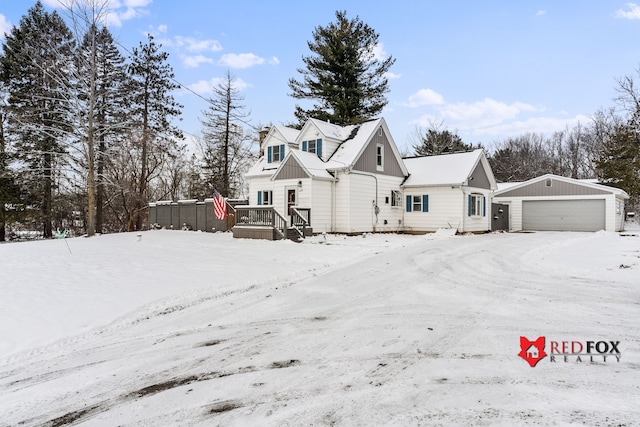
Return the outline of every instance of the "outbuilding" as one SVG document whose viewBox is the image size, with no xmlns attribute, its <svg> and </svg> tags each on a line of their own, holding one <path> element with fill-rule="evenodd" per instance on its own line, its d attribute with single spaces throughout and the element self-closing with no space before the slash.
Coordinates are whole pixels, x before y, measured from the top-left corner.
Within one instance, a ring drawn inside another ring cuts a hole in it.
<svg viewBox="0 0 640 427">
<path fill-rule="evenodd" d="M 579 180 L 551 174 L 547 174 L 521 183 L 498 184 L 498 189 L 493 195 L 493 203 L 508 205 L 509 217 L 509 231 L 531 230 L 540 231 L 622 231 L 624 227 L 624 205 L 629 196 L 625 191 L 589 180 Z"/>
</svg>

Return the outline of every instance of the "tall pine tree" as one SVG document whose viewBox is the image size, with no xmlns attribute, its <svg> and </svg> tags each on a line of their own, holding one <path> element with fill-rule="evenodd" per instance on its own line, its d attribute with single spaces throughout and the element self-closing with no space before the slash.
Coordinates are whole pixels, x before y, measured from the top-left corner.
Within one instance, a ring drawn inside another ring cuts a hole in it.
<svg viewBox="0 0 640 427">
<path fill-rule="evenodd" d="M 386 74 L 396 60 L 391 56 L 381 60 L 376 57 L 376 49 L 379 45 L 379 34 L 358 18 L 348 20 L 346 11 L 336 11 L 336 21 L 325 27 L 319 26 L 313 30 L 313 41 L 308 41 L 308 47 L 314 55 L 302 57 L 305 67 L 297 70 L 302 76 L 302 80 L 290 79 L 289 84 L 292 98 L 312 100 L 316 102 L 311 109 L 306 110 L 296 104 L 295 116 L 302 125 L 309 117 L 327 120 L 342 125 L 350 124 L 373 118 L 382 112 L 388 101 L 385 95 L 390 90 Z"/>
<path fill-rule="evenodd" d="M 70 128 L 68 91 L 71 85 L 68 79 L 73 73 L 73 58 L 74 41 L 71 33 L 64 21 L 56 12 L 48 14 L 39 0 L 9 33 L 3 46 L 2 67 L 2 77 L 9 93 L 9 103 L 7 107 L 9 114 L 8 129 L 17 139 L 17 149 L 28 169 L 20 176 L 27 182 L 33 206 L 39 207 L 44 237 L 53 237 L 52 217 L 55 179 L 61 164 L 65 162 L 65 138 Z"/>
<path fill-rule="evenodd" d="M 129 217 L 127 227 L 129 231 L 142 229 L 146 218 L 146 208 L 149 201 L 150 183 L 161 171 L 166 158 L 171 153 L 177 151 L 177 140 L 182 138 L 182 132 L 171 123 L 172 118 L 180 115 L 182 106 L 174 98 L 171 92 L 180 86 L 175 82 L 172 68 L 168 62 L 168 53 L 160 51 L 161 46 L 155 43 L 153 36 L 149 35 L 146 44 L 140 43 L 139 47 L 133 49 L 128 70 L 131 81 L 131 105 L 129 111 L 132 122 L 131 133 L 138 161 L 133 165 L 136 169 L 131 173 L 137 180 L 133 183 L 133 199 L 127 208 Z"/>
</svg>

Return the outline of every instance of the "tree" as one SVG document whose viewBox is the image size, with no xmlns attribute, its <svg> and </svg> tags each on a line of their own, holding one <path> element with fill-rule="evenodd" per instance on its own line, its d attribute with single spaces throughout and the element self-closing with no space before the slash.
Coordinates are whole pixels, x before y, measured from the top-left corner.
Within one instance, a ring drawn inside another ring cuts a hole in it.
<svg viewBox="0 0 640 427">
<path fill-rule="evenodd" d="M 382 60 L 376 58 L 376 49 L 379 45 L 379 34 L 357 17 L 351 20 L 347 18 L 346 11 L 336 11 L 336 21 L 325 27 L 317 26 L 312 33 L 313 41 L 308 41 L 308 47 L 314 55 L 301 57 L 306 67 L 297 70 L 302 76 L 302 80 L 290 79 L 289 84 L 292 98 L 317 101 L 309 111 L 296 104 L 295 115 L 301 125 L 310 117 L 331 121 L 336 124 L 345 125 L 359 122 L 377 116 L 388 103 L 385 94 L 390 91 L 386 74 L 396 60 L 391 56 Z"/>
<path fill-rule="evenodd" d="M 611 127 L 602 144 L 602 150 L 596 162 L 599 178 L 604 182 L 623 189 L 630 195 L 630 205 L 637 205 L 640 201 L 640 91 L 636 88 L 633 76 L 627 76 L 618 80 L 616 101 L 626 115 L 624 119 L 616 123 Z M 636 73 L 640 74 L 640 68 Z"/>
<path fill-rule="evenodd" d="M 8 114 L 8 128 L 16 138 L 16 148 L 27 169 L 20 176 L 27 184 L 32 206 L 40 208 L 44 237 L 52 237 L 52 214 L 54 199 L 54 185 L 59 168 L 66 160 L 65 137 L 70 129 L 68 88 L 72 87 L 68 77 L 73 73 L 72 53 L 74 46 L 72 34 L 62 18 L 55 12 L 48 14 L 42 4 L 39 0 L 9 33 L 3 46 L 2 67 L 2 79 L 9 93 Z"/>
<path fill-rule="evenodd" d="M 5 107 L 4 102 L 0 107 L 0 242 L 5 241 L 6 237 L 6 225 L 11 219 L 15 219 L 15 214 L 17 211 L 17 205 L 20 201 L 20 191 L 15 179 L 15 175 L 9 168 L 10 154 L 9 154 L 7 141 L 4 130 L 5 126 L 5 115 L 4 111 Z"/>
<path fill-rule="evenodd" d="M 413 144 L 415 155 L 422 156 L 428 156 L 473 150 L 475 147 L 471 144 L 464 143 L 460 136 L 446 129 L 442 128 L 444 122 L 431 122 L 426 129 L 416 128 L 416 136 L 417 142 Z M 481 148 L 479 144 L 477 148 Z"/>
<path fill-rule="evenodd" d="M 134 141 L 133 147 L 138 153 L 138 162 L 131 164 L 135 169 L 129 174 L 137 179 L 133 188 L 133 205 L 128 208 L 129 216 L 127 227 L 129 231 L 142 229 L 145 218 L 146 207 L 149 200 L 151 182 L 161 171 L 167 155 L 179 149 L 176 140 L 183 138 L 179 129 L 171 124 L 171 119 L 181 114 L 182 105 L 176 102 L 170 92 L 180 86 L 174 82 L 174 73 L 168 61 L 168 53 L 159 51 L 161 46 L 155 43 L 153 36 L 149 35 L 146 44 L 140 43 L 139 47 L 132 50 L 128 72 L 131 79 L 131 96 L 130 117 L 133 123 L 130 136 Z"/>
<path fill-rule="evenodd" d="M 244 173 L 248 167 L 248 163 L 252 160 L 250 140 L 243 127 L 249 114 L 243 112 L 245 107 L 241 103 L 243 99 L 238 89 L 234 86 L 231 74 L 227 70 L 227 75 L 213 90 L 213 97 L 209 101 L 209 108 L 203 112 L 201 123 L 203 125 L 202 138 L 199 144 L 199 150 L 202 157 L 203 169 L 212 188 L 209 188 L 209 196 L 214 188 L 226 197 L 235 197 L 240 189 Z"/>
</svg>

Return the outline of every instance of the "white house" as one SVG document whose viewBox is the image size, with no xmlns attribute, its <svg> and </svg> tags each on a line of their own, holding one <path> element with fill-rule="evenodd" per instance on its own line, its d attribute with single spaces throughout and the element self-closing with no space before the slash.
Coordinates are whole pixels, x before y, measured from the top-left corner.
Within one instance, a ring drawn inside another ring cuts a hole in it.
<svg viewBox="0 0 640 427">
<path fill-rule="evenodd" d="M 518 183 L 499 184 L 499 189 L 493 194 L 494 202 L 507 205 L 510 213 L 509 224 L 509 231 L 529 230 L 546 231 L 622 231 L 624 226 L 624 205 L 629 196 L 626 191 L 587 180 L 581 180 L 549 174 Z"/>
<path fill-rule="evenodd" d="M 376 119 L 344 127 L 310 118 L 300 130 L 279 126 L 272 127 L 261 142 L 261 150 L 263 154 L 247 174 L 249 185 L 249 205 L 239 211 L 233 236 L 244 237 L 277 238 L 286 234 L 284 228 L 312 227 L 314 233 L 327 232 L 351 233 L 404 231 L 409 232 L 429 232 L 443 227 L 466 231 L 489 231 L 490 192 L 495 189 L 495 181 L 483 151 L 420 158 L 402 159 L 384 119 Z"/>
</svg>

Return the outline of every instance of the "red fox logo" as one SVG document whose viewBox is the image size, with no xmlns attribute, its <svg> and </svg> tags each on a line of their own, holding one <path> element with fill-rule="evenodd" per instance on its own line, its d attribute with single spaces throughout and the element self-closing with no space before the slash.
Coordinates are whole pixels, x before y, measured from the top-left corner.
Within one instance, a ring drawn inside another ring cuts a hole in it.
<svg viewBox="0 0 640 427">
<path fill-rule="evenodd" d="M 544 350 L 545 344 L 545 337 L 543 336 L 538 337 L 535 341 L 529 341 L 526 337 L 520 336 L 520 344 L 521 350 L 518 355 L 528 362 L 531 367 L 535 367 L 538 362 L 543 358 L 547 356 Z"/>
</svg>

